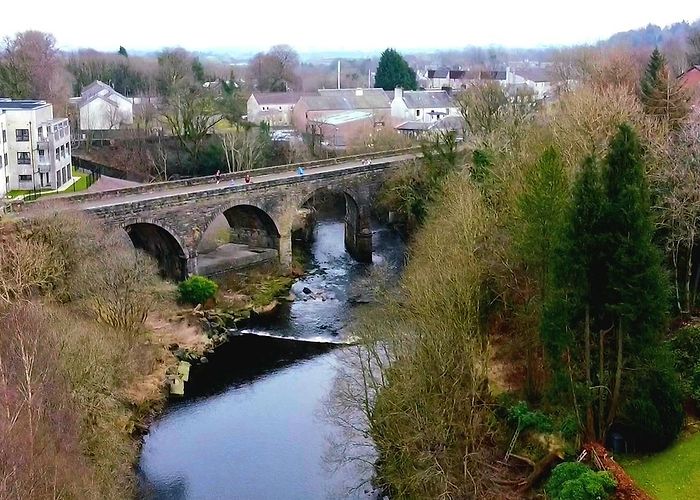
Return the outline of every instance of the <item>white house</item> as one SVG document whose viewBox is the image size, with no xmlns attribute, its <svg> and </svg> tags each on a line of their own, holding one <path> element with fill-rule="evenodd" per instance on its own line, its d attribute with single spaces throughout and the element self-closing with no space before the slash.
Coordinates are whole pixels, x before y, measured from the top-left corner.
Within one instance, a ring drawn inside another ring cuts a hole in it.
<svg viewBox="0 0 700 500">
<path fill-rule="evenodd" d="M 103 82 L 97 80 L 82 89 L 80 97 L 72 98 L 71 102 L 79 108 L 80 124 L 80 130 L 119 130 L 122 126 L 133 124 L 134 119 L 133 100 L 124 96 Z"/>
<path fill-rule="evenodd" d="M 70 128 L 67 118 L 54 119 L 52 105 L 44 101 L 34 100 L 20 100 L 0 99 L 0 151 L 2 151 L 2 166 L 4 173 L 3 194 L 10 190 L 21 189 L 59 188 L 72 178 L 71 161 Z"/>
<path fill-rule="evenodd" d="M 394 97 L 391 103 L 391 111 L 392 119 L 397 123 L 408 121 L 416 121 L 429 123 L 437 121 L 447 116 L 455 116 L 459 114 L 458 109 L 451 97 L 446 91 L 442 90 L 410 91 L 404 91 L 400 88 L 396 88 L 394 93 Z"/>
<path fill-rule="evenodd" d="M 518 69 L 508 74 L 508 85 L 526 85 L 533 90 L 537 99 L 542 99 L 548 96 L 551 92 L 553 88 L 553 77 L 551 72 L 547 68 L 534 67 L 528 68 Z"/>
<path fill-rule="evenodd" d="M 247 102 L 247 115 L 250 122 L 258 124 L 264 121 L 268 123 L 272 126 L 292 126 L 292 115 L 295 106 L 304 94 L 297 92 L 275 92 L 269 93 L 257 92 L 253 92 Z"/>
</svg>

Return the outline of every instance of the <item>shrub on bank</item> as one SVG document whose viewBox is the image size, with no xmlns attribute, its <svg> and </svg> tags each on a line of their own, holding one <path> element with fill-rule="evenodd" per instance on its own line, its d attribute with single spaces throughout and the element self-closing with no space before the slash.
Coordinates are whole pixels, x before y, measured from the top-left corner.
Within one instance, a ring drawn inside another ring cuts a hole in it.
<svg viewBox="0 0 700 500">
<path fill-rule="evenodd" d="M 194 305 L 203 304 L 210 299 L 213 298 L 218 290 L 218 285 L 213 281 L 205 277 L 196 275 L 190 277 L 182 282 L 178 285 L 179 299 L 183 302 L 189 303 Z"/>
<path fill-rule="evenodd" d="M 597 500 L 610 498 L 616 487 L 616 481 L 610 472 L 594 471 L 583 464 L 578 462 L 565 462 L 555 467 L 545 487 L 548 496 L 554 500 Z"/>
</svg>

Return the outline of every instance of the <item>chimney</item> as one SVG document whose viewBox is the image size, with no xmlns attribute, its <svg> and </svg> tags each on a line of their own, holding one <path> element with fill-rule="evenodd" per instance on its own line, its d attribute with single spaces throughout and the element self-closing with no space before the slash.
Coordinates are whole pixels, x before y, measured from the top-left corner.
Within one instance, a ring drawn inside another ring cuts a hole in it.
<svg viewBox="0 0 700 500">
<path fill-rule="evenodd" d="M 396 87 L 394 93 L 394 99 L 399 98 L 403 98 L 403 91 L 402 87 Z"/>
<path fill-rule="evenodd" d="M 355 91 L 355 95 L 358 96 L 363 96 L 363 89 L 361 88 L 357 88 Z"/>
</svg>

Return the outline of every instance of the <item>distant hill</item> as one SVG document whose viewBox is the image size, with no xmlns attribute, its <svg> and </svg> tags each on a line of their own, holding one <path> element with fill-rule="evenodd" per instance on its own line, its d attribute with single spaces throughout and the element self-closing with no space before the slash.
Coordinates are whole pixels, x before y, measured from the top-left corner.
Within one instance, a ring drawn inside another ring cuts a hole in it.
<svg viewBox="0 0 700 500">
<path fill-rule="evenodd" d="M 650 24 L 645 27 L 628 31 L 616 33 L 606 40 L 599 42 L 598 46 L 610 47 L 621 46 L 645 49 L 652 49 L 656 46 L 661 47 L 678 44 L 685 45 L 689 35 L 695 30 L 700 30 L 700 18 L 693 23 L 683 22 L 676 23 L 662 28 L 658 25 Z"/>
</svg>

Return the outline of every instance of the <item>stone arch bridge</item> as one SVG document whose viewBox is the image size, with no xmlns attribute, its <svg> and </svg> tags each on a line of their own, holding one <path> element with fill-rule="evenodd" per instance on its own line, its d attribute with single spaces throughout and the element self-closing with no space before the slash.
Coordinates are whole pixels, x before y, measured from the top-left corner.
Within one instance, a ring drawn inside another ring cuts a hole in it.
<svg viewBox="0 0 700 500">
<path fill-rule="evenodd" d="M 103 219 L 110 225 L 124 228 L 136 247 L 144 249 L 158 259 L 162 272 L 171 278 L 180 279 L 198 272 L 198 246 L 205 232 L 214 219 L 223 213 L 232 228 L 232 242 L 276 249 L 282 264 L 290 264 L 292 256 L 292 227 L 301 207 L 318 191 L 322 189 L 344 194 L 346 202 L 345 229 L 345 244 L 350 254 L 360 261 L 372 261 L 372 240 L 370 224 L 370 212 L 380 187 L 389 172 L 408 160 L 415 158 L 416 154 L 406 153 L 384 158 L 376 158 L 369 163 L 358 160 L 310 168 L 302 175 L 288 168 L 274 167 L 255 172 L 251 184 L 246 184 L 239 173 L 222 176 L 220 184 L 211 178 L 155 184 L 99 193 L 91 193 L 68 198 L 79 208 Z"/>
</svg>

